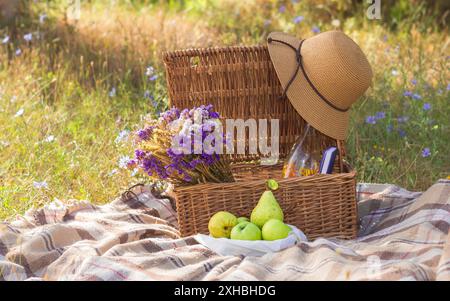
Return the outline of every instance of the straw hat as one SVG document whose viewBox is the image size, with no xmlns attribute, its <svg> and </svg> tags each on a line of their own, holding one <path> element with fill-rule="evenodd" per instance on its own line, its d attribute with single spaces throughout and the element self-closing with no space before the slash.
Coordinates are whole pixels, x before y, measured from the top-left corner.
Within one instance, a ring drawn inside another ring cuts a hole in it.
<svg viewBox="0 0 450 301">
<path fill-rule="evenodd" d="M 315 128 L 326 135 L 339 140 L 345 140 L 348 128 L 350 108 L 367 89 L 371 83 L 372 73 L 370 65 L 360 47 L 350 38 L 341 31 L 328 31 L 304 40 L 298 39 L 285 33 L 275 32 L 268 34 L 268 48 L 271 60 L 287 97 L 300 116 Z"/>
</svg>

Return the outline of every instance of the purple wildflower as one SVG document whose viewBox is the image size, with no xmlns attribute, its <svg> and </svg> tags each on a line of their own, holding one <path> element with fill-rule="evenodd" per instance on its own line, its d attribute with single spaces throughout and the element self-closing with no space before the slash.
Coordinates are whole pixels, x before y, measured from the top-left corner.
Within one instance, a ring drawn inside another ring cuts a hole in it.
<svg viewBox="0 0 450 301">
<path fill-rule="evenodd" d="M 298 16 L 293 19 L 294 24 L 298 24 L 304 20 L 304 17 L 302 16 Z"/>
<path fill-rule="evenodd" d="M 138 161 L 136 159 L 132 159 L 128 161 L 126 165 L 128 169 L 132 169 L 136 168 L 136 167 L 138 163 Z"/>
<path fill-rule="evenodd" d="M 403 94 L 403 96 L 408 97 L 412 97 L 413 95 L 414 94 L 410 91 L 405 91 Z"/>
<path fill-rule="evenodd" d="M 155 81 L 158 77 L 158 75 L 154 74 L 156 75 L 151 75 L 153 76 L 149 77 L 149 81 Z"/>
<path fill-rule="evenodd" d="M 406 136 L 406 132 L 402 129 L 399 129 L 399 136 L 403 138 L 404 137 Z"/>
<path fill-rule="evenodd" d="M 213 111 L 209 113 L 210 118 L 216 119 L 214 118 L 219 118 L 220 116 L 218 112 Z"/>
<path fill-rule="evenodd" d="M 385 112 L 384 112 L 380 111 L 382 112 L 377 112 L 375 116 L 375 117 L 377 120 L 382 119 L 384 119 L 386 115 Z"/>
<path fill-rule="evenodd" d="M 142 161 L 142 167 L 144 170 L 149 176 L 153 176 L 155 174 L 160 178 L 165 180 L 168 176 L 166 170 L 160 161 L 155 157 L 151 155 L 150 156 L 146 156 Z"/>
<path fill-rule="evenodd" d="M 17 50 L 16 48 L 15 54 L 16 56 L 20 56 L 22 53 L 22 51 L 19 47 Z"/>
<path fill-rule="evenodd" d="M 287 6 L 284 5 L 280 6 L 279 11 L 280 13 L 284 13 L 286 11 L 286 7 Z"/>
<path fill-rule="evenodd" d="M 414 98 L 412 99 L 418 100 L 422 99 L 422 96 L 417 93 L 414 93 L 412 97 Z"/>
<path fill-rule="evenodd" d="M 137 133 L 138 137 L 142 140 L 148 140 L 152 134 L 155 127 L 154 126 L 151 126 L 147 127 L 138 131 Z"/>
<path fill-rule="evenodd" d="M 411 82 L 414 86 L 415 85 L 417 84 L 417 80 L 416 79 L 412 79 Z"/>
<path fill-rule="evenodd" d="M 448 83 L 446 90 L 449 91 L 450 89 L 450 83 Z"/>
<path fill-rule="evenodd" d="M 431 104 L 429 103 L 424 103 L 423 106 L 423 110 L 426 111 L 427 111 L 431 109 Z"/>
<path fill-rule="evenodd" d="M 178 119 L 180 116 L 180 112 L 178 108 L 173 107 L 165 112 L 161 113 L 161 117 L 167 122 L 171 122 L 174 120 Z"/>
<path fill-rule="evenodd" d="M 313 26 L 312 28 L 312 32 L 318 34 L 316 33 L 320 33 L 321 32 L 319 27 L 317 26 Z"/>
<path fill-rule="evenodd" d="M 374 116 L 367 116 L 365 122 L 368 124 L 376 124 L 376 117 Z"/>
<path fill-rule="evenodd" d="M 271 20 L 267 19 L 266 19 L 263 24 L 264 28 L 265 27 L 269 26 L 272 22 Z"/>
<path fill-rule="evenodd" d="M 431 152 L 429 148 L 424 148 L 422 151 L 422 157 L 427 158 L 425 157 L 429 157 L 431 154 Z"/>
<path fill-rule="evenodd" d="M 144 158 L 146 155 L 145 151 L 138 149 L 135 150 L 135 155 L 136 159 L 140 160 Z"/>
</svg>

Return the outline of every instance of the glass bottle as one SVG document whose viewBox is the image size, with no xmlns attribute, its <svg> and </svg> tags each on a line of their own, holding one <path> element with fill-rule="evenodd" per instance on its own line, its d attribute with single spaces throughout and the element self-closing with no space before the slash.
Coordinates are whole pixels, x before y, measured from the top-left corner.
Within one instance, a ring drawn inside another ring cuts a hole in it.
<svg viewBox="0 0 450 301">
<path fill-rule="evenodd" d="M 289 155 L 284 164 L 283 169 L 283 178 L 286 178 L 313 175 L 319 172 L 320 153 L 320 149 L 314 149 L 315 142 L 314 139 L 316 137 L 314 128 L 308 124 L 306 124 L 303 134 L 298 138 L 293 146 Z"/>
</svg>

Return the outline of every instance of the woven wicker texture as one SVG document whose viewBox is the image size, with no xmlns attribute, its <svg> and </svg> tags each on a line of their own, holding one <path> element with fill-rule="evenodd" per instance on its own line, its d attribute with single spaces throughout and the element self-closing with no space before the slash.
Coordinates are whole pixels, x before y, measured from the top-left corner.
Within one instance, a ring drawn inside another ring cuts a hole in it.
<svg viewBox="0 0 450 301">
<path fill-rule="evenodd" d="M 184 236 L 200 233 L 208 233 L 207 225 L 210 218 L 216 211 L 227 210 L 239 216 L 249 216 L 265 188 L 265 180 L 269 178 L 279 179 L 280 188 L 275 194 L 285 214 L 286 222 L 298 226 L 310 238 L 330 236 L 349 239 L 356 236 L 356 227 L 355 172 L 343 172 L 343 156 L 339 156 L 333 175 L 319 175 L 299 178 L 281 179 L 282 163 L 271 166 L 261 166 L 258 162 L 262 155 L 250 153 L 247 145 L 245 154 L 231 154 L 236 183 L 211 183 L 175 188 L 180 232 Z M 250 47 L 231 47 L 181 50 L 164 54 L 168 90 L 171 104 L 181 109 L 211 103 L 223 118 L 244 119 L 279 119 L 280 133 L 280 158 L 286 158 L 297 137 L 301 134 L 306 124 L 287 99 L 280 99 L 282 89 L 270 59 L 266 45 Z M 341 154 L 345 155 L 342 141 L 337 141 L 315 130 L 315 138 L 308 147 L 322 151 L 328 146 L 337 145 Z"/>
</svg>

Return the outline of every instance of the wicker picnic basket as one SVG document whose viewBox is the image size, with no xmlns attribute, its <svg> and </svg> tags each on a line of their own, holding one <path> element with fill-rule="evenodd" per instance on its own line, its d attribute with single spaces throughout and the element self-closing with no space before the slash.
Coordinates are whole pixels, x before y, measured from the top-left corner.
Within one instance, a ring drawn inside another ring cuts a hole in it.
<svg viewBox="0 0 450 301">
<path fill-rule="evenodd" d="M 208 222 L 211 216 L 218 211 L 225 210 L 239 216 L 249 216 L 266 187 L 266 179 L 273 178 L 279 182 L 279 189 L 274 193 L 285 214 L 285 222 L 297 226 L 311 239 L 319 237 L 334 237 L 348 239 L 356 237 L 357 227 L 356 188 L 355 173 L 343 160 L 345 153 L 343 141 L 337 141 L 318 132 L 314 132 L 315 139 L 311 146 L 321 151 L 330 146 L 337 146 L 340 154 L 334 168 L 334 174 L 282 179 L 282 161 L 288 154 L 297 137 L 302 134 L 306 124 L 287 99 L 280 99 L 282 89 L 275 72 L 266 46 L 230 47 L 180 50 L 163 54 L 165 64 L 170 104 L 181 109 L 211 103 L 223 118 L 244 119 L 279 119 L 279 150 L 280 162 L 275 165 L 260 165 L 260 154 L 230 155 L 235 182 L 229 183 L 211 183 L 174 187 L 180 232 L 184 237 L 198 233 L 208 234 Z"/>
</svg>

